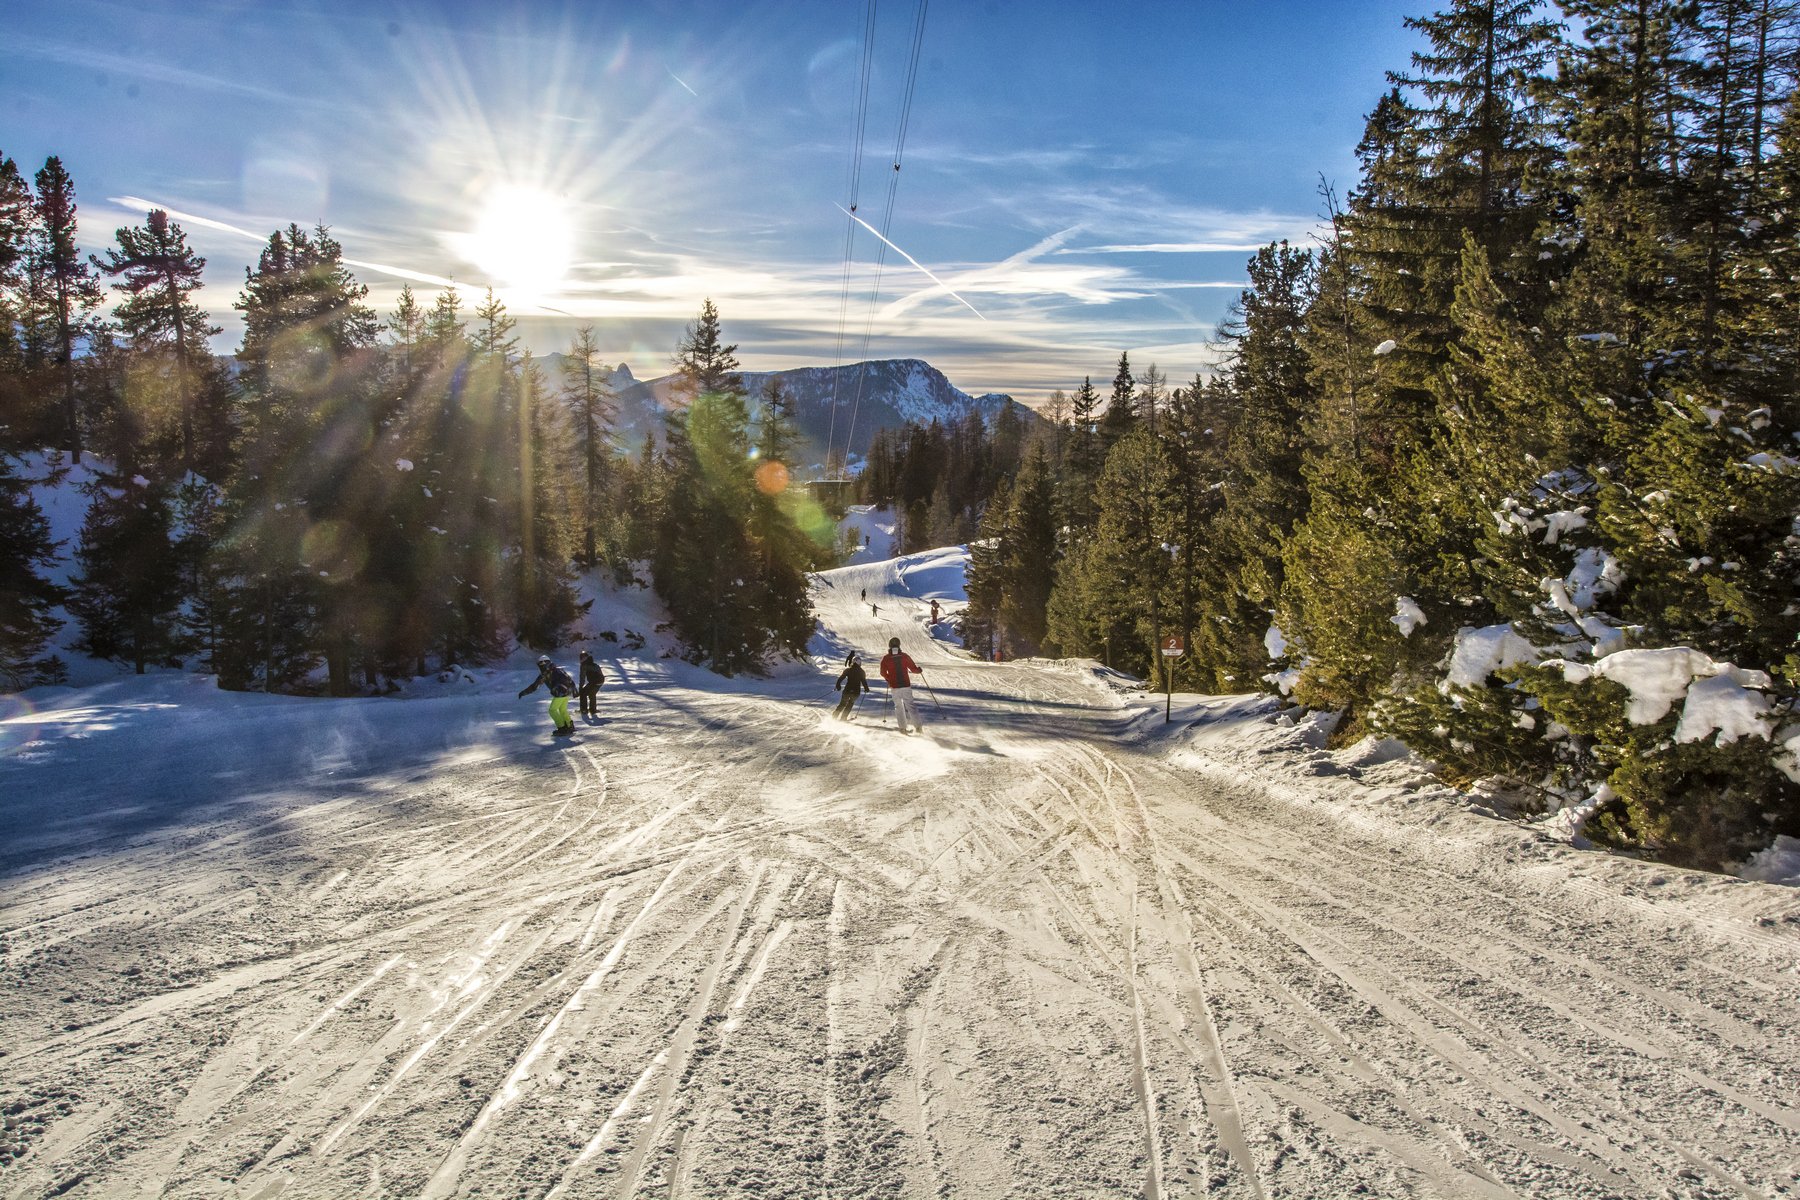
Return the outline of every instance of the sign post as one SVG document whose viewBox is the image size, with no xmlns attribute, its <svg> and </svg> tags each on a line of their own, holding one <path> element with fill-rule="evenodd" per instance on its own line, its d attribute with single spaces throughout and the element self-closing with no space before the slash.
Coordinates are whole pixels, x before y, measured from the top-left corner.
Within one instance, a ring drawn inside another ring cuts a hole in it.
<svg viewBox="0 0 1800 1200">
<path fill-rule="evenodd" d="M 1172 680 L 1173 660 L 1181 656 L 1185 649 L 1183 636 L 1179 635 L 1171 635 L 1163 639 L 1161 646 L 1161 655 L 1164 660 L 1166 686 L 1165 705 L 1165 724 L 1171 721 L 1172 694 Z"/>
</svg>

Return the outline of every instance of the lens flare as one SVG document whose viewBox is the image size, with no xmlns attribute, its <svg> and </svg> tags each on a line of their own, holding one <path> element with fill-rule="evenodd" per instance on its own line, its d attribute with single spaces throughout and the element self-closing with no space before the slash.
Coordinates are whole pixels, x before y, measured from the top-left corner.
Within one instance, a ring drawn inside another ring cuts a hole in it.
<svg viewBox="0 0 1800 1200">
<path fill-rule="evenodd" d="M 761 464 L 754 473 L 755 483 L 759 490 L 768 495 L 779 495 L 789 487 L 790 474 L 786 466 L 779 461 L 771 460 Z"/>
<path fill-rule="evenodd" d="M 4 753 L 35 740 L 39 735 L 41 727 L 41 718 L 33 705 L 21 695 L 0 695 L 0 753 Z"/>
</svg>

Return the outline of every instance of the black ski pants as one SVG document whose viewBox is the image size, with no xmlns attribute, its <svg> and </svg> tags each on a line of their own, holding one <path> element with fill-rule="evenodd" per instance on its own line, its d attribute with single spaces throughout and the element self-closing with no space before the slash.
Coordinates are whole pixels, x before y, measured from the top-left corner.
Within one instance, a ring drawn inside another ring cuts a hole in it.
<svg viewBox="0 0 1800 1200">
<path fill-rule="evenodd" d="M 600 686 L 596 684 L 582 687 L 579 693 L 581 715 L 589 717 L 597 717 L 597 694 Z"/>
</svg>

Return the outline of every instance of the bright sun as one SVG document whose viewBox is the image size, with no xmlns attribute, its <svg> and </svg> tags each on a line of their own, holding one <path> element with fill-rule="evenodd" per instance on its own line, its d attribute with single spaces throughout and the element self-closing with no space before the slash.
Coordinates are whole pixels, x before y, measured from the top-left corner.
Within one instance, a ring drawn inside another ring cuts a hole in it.
<svg viewBox="0 0 1800 1200">
<path fill-rule="evenodd" d="M 465 244 L 467 257 L 500 287 L 538 297 L 554 291 L 569 271 L 574 238 L 570 213 L 562 199 L 532 187 L 504 184 L 491 188 Z"/>
</svg>

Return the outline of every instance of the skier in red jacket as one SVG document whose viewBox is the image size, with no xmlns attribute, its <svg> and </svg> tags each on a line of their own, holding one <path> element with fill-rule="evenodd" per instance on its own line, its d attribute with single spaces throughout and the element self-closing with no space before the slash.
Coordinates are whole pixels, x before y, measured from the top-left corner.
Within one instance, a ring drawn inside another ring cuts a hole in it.
<svg viewBox="0 0 1800 1200">
<path fill-rule="evenodd" d="M 890 639 L 888 652 L 880 662 L 880 674 L 890 688 L 897 729 L 905 734 L 922 728 L 915 708 L 909 673 L 922 673 L 922 669 L 900 649 L 898 637 Z"/>
</svg>

